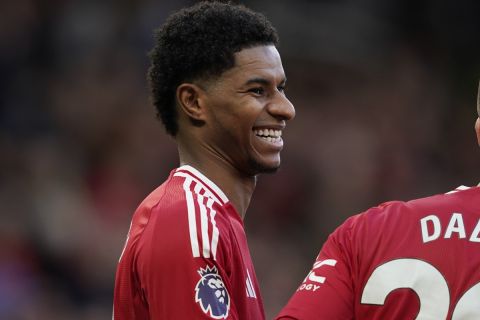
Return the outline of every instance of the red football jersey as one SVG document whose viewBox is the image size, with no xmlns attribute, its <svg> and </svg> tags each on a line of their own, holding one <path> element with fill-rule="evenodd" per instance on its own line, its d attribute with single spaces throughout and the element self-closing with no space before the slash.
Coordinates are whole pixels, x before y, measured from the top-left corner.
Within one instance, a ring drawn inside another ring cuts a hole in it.
<svg viewBox="0 0 480 320">
<path fill-rule="evenodd" d="M 134 214 L 125 247 L 118 264 L 115 286 L 113 320 L 153 319 L 265 319 L 263 306 L 255 273 L 248 248 L 242 220 L 223 192 L 211 181 L 191 166 L 183 166 L 171 172 L 167 181 L 149 195 L 141 204 Z"/>
<path fill-rule="evenodd" d="M 303 320 L 316 319 L 337 320 L 350 319 L 365 320 L 396 319 L 407 320 L 480 319 L 480 188 L 461 187 L 452 192 L 407 202 L 389 202 L 350 218 L 329 236 L 310 272 L 277 319 L 296 319 Z"/>
</svg>

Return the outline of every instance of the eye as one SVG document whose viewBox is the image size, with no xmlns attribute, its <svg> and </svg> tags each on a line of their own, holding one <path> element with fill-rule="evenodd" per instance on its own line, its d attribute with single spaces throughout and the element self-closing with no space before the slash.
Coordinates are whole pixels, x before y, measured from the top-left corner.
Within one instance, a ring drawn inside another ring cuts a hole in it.
<svg viewBox="0 0 480 320">
<path fill-rule="evenodd" d="M 250 89 L 248 91 L 258 95 L 263 95 L 264 93 L 264 89 L 261 87 L 258 87 Z"/>
<path fill-rule="evenodd" d="M 281 85 L 277 87 L 277 90 L 282 93 L 285 93 L 286 88 L 285 85 Z"/>
</svg>

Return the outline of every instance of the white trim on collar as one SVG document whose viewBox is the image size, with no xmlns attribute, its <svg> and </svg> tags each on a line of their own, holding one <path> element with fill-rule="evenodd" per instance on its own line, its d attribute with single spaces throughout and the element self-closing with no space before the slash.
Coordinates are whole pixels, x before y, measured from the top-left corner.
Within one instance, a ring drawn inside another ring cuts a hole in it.
<svg viewBox="0 0 480 320">
<path fill-rule="evenodd" d="M 227 203 L 229 201 L 227 196 L 224 193 L 216 184 L 201 173 L 201 172 L 194 168 L 189 165 L 183 165 L 176 169 L 176 172 L 180 171 L 186 171 L 193 175 L 194 176 L 200 179 L 203 184 L 204 184 L 214 191 L 220 198 L 223 202 L 223 203 Z"/>
<path fill-rule="evenodd" d="M 463 185 L 462 185 L 458 187 L 454 190 L 448 192 L 445 194 L 451 194 L 461 191 L 470 189 L 470 187 Z"/>
</svg>

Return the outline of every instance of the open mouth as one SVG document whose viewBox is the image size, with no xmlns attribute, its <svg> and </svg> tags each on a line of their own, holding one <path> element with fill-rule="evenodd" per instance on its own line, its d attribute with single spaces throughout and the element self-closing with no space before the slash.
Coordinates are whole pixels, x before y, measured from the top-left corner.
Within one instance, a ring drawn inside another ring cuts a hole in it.
<svg viewBox="0 0 480 320">
<path fill-rule="evenodd" d="M 268 142 L 279 142 L 282 140 L 281 135 L 282 137 L 282 132 L 281 130 L 269 129 L 254 129 L 253 131 L 256 136 Z"/>
</svg>

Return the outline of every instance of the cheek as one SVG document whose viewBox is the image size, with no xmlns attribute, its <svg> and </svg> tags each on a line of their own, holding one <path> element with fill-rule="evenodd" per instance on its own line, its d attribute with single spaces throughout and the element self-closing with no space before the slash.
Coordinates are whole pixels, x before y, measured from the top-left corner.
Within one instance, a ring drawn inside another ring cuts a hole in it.
<svg viewBox="0 0 480 320">
<path fill-rule="evenodd" d="M 221 145 L 222 149 L 230 150 L 235 153 L 239 151 L 244 152 L 249 149 L 252 143 L 251 129 L 242 120 L 241 115 L 239 117 L 234 114 L 225 114 L 216 119 L 216 125 L 211 137 L 217 144 Z"/>
<path fill-rule="evenodd" d="M 224 101 L 223 105 L 218 105 L 218 107 L 213 115 L 216 123 L 215 126 L 218 128 L 217 135 L 221 135 L 223 139 L 227 138 L 230 142 L 236 144 L 238 148 L 246 144 L 250 145 L 252 143 L 253 133 L 252 129 L 254 125 L 261 113 L 261 108 L 256 101 L 252 102 L 247 99 L 241 99 L 237 101 Z"/>
</svg>

